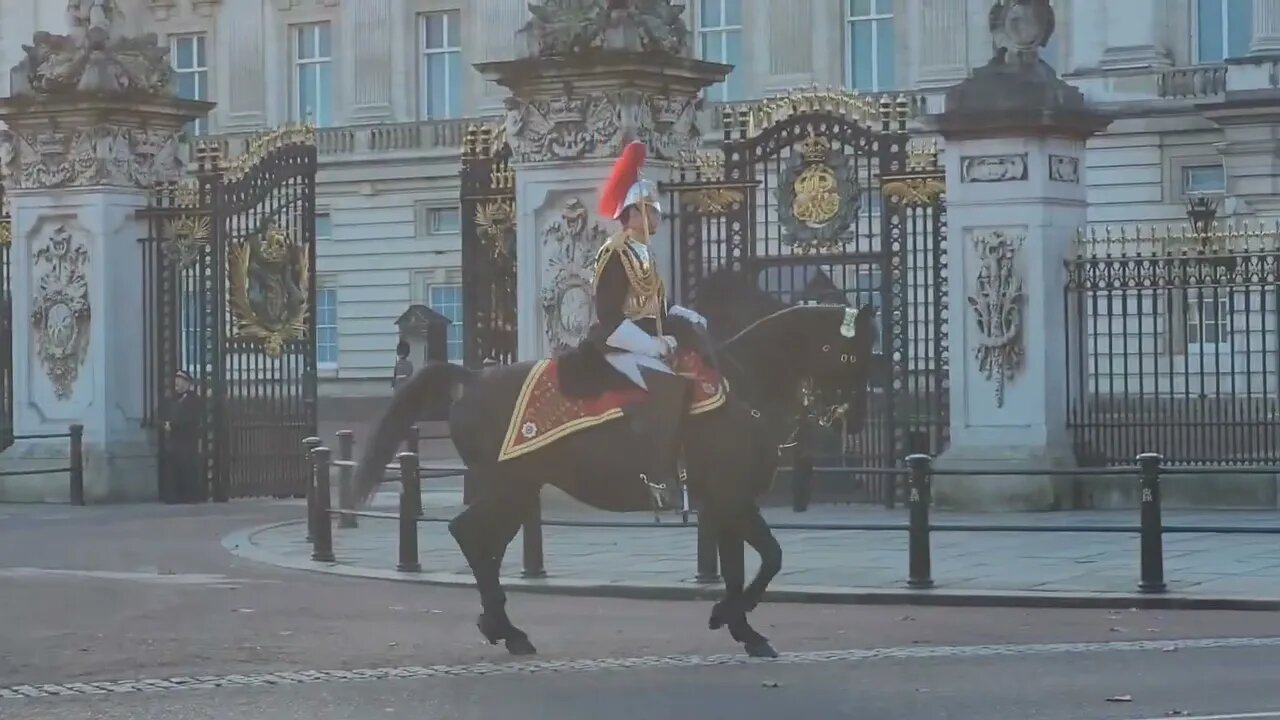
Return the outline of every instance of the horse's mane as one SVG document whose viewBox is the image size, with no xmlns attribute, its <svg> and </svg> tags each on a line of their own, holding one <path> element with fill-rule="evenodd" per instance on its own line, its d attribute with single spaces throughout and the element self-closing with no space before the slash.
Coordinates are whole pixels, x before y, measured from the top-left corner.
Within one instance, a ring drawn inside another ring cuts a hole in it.
<svg viewBox="0 0 1280 720">
<path fill-rule="evenodd" d="M 773 294 L 760 288 L 750 274 L 731 268 L 721 268 L 699 280 L 696 297 L 693 308 L 708 319 L 708 331 L 717 342 L 722 342 L 741 333 L 744 329 L 762 319 L 790 307 Z"/>
</svg>

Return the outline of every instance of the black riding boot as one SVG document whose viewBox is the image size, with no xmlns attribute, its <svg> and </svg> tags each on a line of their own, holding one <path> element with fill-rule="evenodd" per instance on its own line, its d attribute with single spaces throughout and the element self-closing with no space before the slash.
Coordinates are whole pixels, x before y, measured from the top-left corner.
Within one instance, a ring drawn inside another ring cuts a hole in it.
<svg viewBox="0 0 1280 720">
<path fill-rule="evenodd" d="M 670 498 L 679 497 L 678 470 L 684 421 L 689 407 L 691 387 L 689 380 L 679 375 L 652 371 L 642 371 L 648 390 L 646 402 L 634 407 L 634 425 L 641 438 L 639 448 L 644 458 L 645 476 L 642 481 L 648 483 L 656 501 L 668 503 Z"/>
</svg>

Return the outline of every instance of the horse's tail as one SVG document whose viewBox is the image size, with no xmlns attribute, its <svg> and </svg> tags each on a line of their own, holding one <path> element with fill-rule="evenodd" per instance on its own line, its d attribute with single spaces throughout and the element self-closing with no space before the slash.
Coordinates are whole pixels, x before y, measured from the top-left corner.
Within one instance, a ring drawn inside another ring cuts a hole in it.
<svg viewBox="0 0 1280 720">
<path fill-rule="evenodd" d="M 450 392 L 458 384 L 465 386 L 474 378 L 475 373 L 461 366 L 450 363 L 429 362 L 396 389 L 389 405 L 381 417 L 355 468 L 354 479 L 357 495 L 361 504 L 367 501 L 385 477 L 385 469 L 404 439 L 409 428 L 432 393 L 440 390 L 440 386 L 447 383 Z"/>
</svg>

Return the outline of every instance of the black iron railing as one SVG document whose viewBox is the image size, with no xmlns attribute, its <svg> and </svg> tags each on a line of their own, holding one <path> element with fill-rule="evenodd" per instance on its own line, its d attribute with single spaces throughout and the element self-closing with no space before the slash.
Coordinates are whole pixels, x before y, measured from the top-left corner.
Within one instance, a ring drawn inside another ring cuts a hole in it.
<svg viewBox="0 0 1280 720">
<path fill-rule="evenodd" d="M 60 439 L 69 439 L 68 466 L 63 466 L 16 470 L 0 470 L 0 478 L 47 475 L 67 473 L 69 480 L 69 501 L 71 505 L 85 506 L 83 443 L 83 424 L 72 424 L 66 433 L 41 433 L 13 435 L 14 441 Z"/>
</svg>

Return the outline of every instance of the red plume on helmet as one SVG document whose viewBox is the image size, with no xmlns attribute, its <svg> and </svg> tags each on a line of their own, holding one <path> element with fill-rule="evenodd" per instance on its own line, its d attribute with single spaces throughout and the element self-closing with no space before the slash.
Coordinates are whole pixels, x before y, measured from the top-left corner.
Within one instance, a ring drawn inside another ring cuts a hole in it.
<svg viewBox="0 0 1280 720">
<path fill-rule="evenodd" d="M 621 210 L 621 205 L 630 189 L 638 180 L 640 170 L 646 160 L 647 149 L 644 143 L 639 141 L 632 141 L 624 149 L 614 166 L 610 175 L 601 189 L 598 210 L 601 215 L 611 218 L 616 218 Z"/>
</svg>

